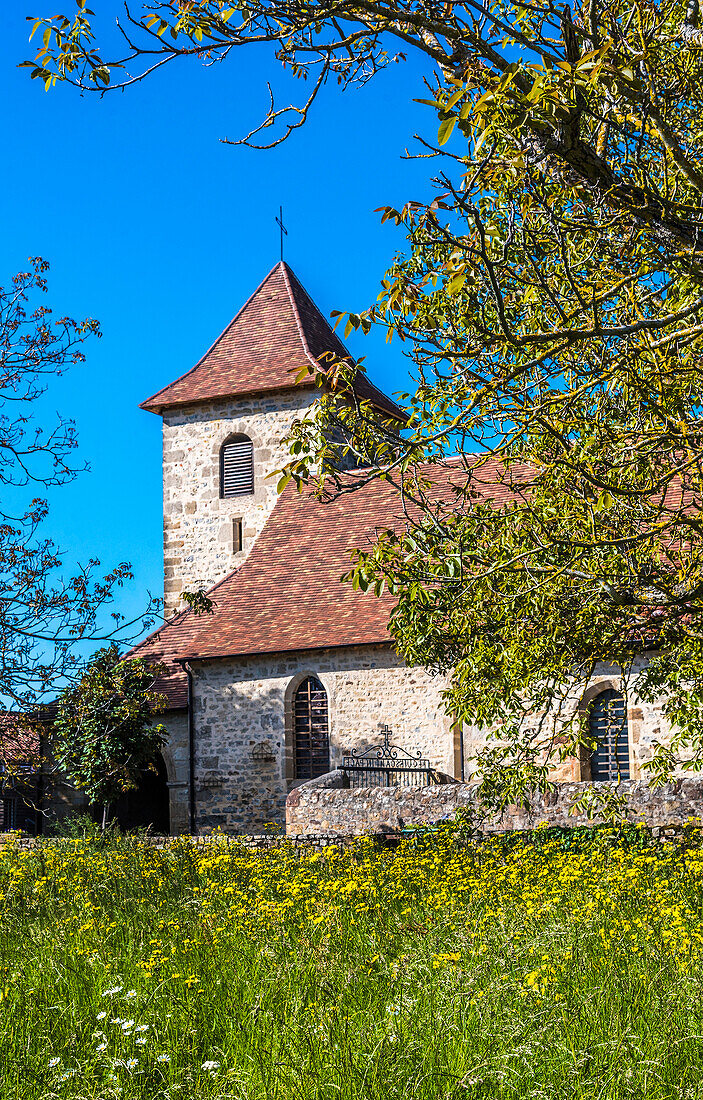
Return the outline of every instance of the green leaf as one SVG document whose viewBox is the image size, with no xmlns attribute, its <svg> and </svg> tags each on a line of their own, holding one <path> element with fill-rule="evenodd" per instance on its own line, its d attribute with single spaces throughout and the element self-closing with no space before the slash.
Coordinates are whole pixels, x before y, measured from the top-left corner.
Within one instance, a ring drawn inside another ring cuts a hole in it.
<svg viewBox="0 0 703 1100">
<path fill-rule="evenodd" d="M 455 106 L 461 97 L 465 94 L 466 89 L 463 85 L 450 97 L 445 106 L 445 110 L 449 110 Z"/>
<path fill-rule="evenodd" d="M 447 292 L 451 295 L 458 293 L 462 288 L 466 280 L 466 270 L 464 269 L 459 272 L 452 277 L 447 284 Z"/>
<path fill-rule="evenodd" d="M 610 509 L 614 503 L 613 498 L 609 491 L 605 490 L 599 496 L 594 506 L 594 511 L 599 513 Z"/>
<path fill-rule="evenodd" d="M 457 115 L 454 114 L 442 121 L 439 127 L 438 134 L 438 143 L 440 146 L 446 144 L 450 137 L 457 123 Z"/>
</svg>

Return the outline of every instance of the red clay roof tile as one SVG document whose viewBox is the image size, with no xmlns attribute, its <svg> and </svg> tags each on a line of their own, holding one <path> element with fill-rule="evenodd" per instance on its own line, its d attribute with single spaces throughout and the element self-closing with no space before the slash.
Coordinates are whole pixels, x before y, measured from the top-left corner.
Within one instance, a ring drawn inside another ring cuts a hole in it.
<svg viewBox="0 0 703 1100">
<path fill-rule="evenodd" d="M 242 566 L 208 592 L 214 606 L 214 614 L 197 616 L 188 611 L 176 616 L 133 651 L 139 656 L 164 661 L 172 672 L 158 687 L 168 696 L 172 707 L 187 705 L 186 679 L 175 660 L 211 658 L 391 642 L 387 626 L 393 598 L 388 595 L 361 594 L 340 579 L 350 566 L 352 550 L 369 547 L 377 530 L 387 528 L 398 529 L 404 524 L 398 491 L 387 481 L 374 480 L 354 492 L 321 502 L 309 493 L 298 494 L 292 484 L 282 493 L 250 554 Z M 476 471 L 473 484 L 480 495 L 499 504 L 513 496 L 496 462 L 487 462 Z M 442 499 L 451 500 L 454 486 L 465 484 L 466 473 L 460 460 L 427 469 Z"/>
<path fill-rule="evenodd" d="M 41 750 L 41 738 L 38 726 L 28 717 L 20 714 L 9 712 L 0 712 L 0 769 L 20 764 L 38 764 Z"/>
</svg>

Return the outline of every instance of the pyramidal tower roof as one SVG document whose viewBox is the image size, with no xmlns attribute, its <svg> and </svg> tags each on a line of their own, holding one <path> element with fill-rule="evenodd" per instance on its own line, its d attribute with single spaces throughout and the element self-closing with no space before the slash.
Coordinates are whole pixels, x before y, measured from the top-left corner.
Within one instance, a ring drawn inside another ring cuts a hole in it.
<svg viewBox="0 0 703 1100">
<path fill-rule="evenodd" d="M 353 363 L 353 358 L 286 263 L 281 261 L 274 267 L 210 348 L 192 369 L 142 403 L 140 408 L 160 414 L 169 408 L 211 401 L 215 399 L 257 394 L 316 385 L 312 375 L 295 380 L 305 368 L 325 366 L 325 352 Z M 353 387 L 359 397 L 374 404 L 382 413 L 404 419 L 404 415 L 395 403 L 373 385 L 361 371 L 357 371 Z"/>
</svg>

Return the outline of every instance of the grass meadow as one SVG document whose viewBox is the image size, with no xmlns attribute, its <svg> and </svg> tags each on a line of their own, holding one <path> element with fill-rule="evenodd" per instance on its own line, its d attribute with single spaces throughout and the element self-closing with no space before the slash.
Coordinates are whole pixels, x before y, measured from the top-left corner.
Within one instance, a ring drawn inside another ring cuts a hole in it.
<svg viewBox="0 0 703 1100">
<path fill-rule="evenodd" d="M 288 847 L 259 854 L 221 840 L 197 848 L 184 839 L 157 850 L 137 839 L 46 842 L 31 852 L 0 850 L 0 1093 L 4 1100 L 44 1098 L 157 1100 L 302 1100 L 498 1098 L 703 1098 L 703 848 L 654 843 L 644 830 L 632 828 L 621 834 L 606 830 L 460 843 L 452 832 L 382 851 L 363 841 L 353 850 L 300 854 Z"/>
</svg>

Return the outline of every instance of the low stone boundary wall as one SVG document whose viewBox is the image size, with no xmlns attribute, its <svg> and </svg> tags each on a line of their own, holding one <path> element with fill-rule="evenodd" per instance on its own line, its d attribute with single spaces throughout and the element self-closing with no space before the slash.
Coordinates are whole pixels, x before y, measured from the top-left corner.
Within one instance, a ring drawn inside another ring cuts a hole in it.
<svg viewBox="0 0 703 1100">
<path fill-rule="evenodd" d="M 591 826 L 602 822 L 569 813 L 575 798 L 594 785 L 581 783 L 561 784 L 552 792 L 535 796 L 527 807 L 510 806 L 500 816 L 479 820 L 475 786 L 454 781 L 429 787 L 349 788 L 342 772 L 334 772 L 294 788 L 288 796 L 286 807 L 287 834 L 182 836 L 178 837 L 146 836 L 144 842 L 155 847 L 166 847 L 175 843 L 185 843 L 198 847 L 224 842 L 259 851 L 273 850 L 291 844 L 300 850 L 352 846 L 361 835 L 374 837 L 381 842 L 393 843 L 402 828 L 452 819 L 459 811 L 469 811 L 477 827 L 486 834 L 531 830 L 540 825 L 567 827 Z M 691 819 L 703 821 L 703 778 L 677 779 L 655 790 L 641 780 L 622 783 L 620 789 L 627 797 L 626 817 L 629 821 L 645 823 L 656 835 L 675 835 Z M 47 845 L 66 846 L 74 843 L 69 839 L 45 836 L 37 838 L 15 833 L 0 834 L 0 847 L 10 845 L 21 852 Z"/>
<path fill-rule="evenodd" d="M 404 827 L 432 823 L 452 817 L 461 810 L 477 813 L 476 786 L 457 782 L 427 787 L 400 786 L 344 789 L 339 771 L 328 775 L 298 786 L 288 794 L 286 806 L 286 830 L 289 837 L 335 834 L 350 836 L 396 834 Z M 656 789 L 641 781 L 624 781 L 619 789 L 627 798 L 626 818 L 633 822 L 642 822 L 657 830 L 684 824 L 691 818 L 703 818 L 703 778 L 687 778 L 673 781 Z M 584 815 L 571 815 L 569 811 L 575 799 L 587 789 L 600 784 L 571 783 L 561 784 L 552 792 L 535 796 L 527 808 L 510 806 L 503 814 L 480 822 L 481 831 L 488 833 L 529 830 L 541 825 L 572 827 L 597 824 L 600 819 L 590 820 Z"/>
<path fill-rule="evenodd" d="M 359 838 L 353 835 L 325 834 L 319 833 L 289 837 L 281 834 L 233 835 L 218 833 L 200 836 L 181 835 L 175 836 L 144 836 L 143 841 L 147 846 L 155 848 L 166 848 L 178 842 L 197 848 L 204 848 L 213 844 L 224 843 L 259 851 L 273 850 L 292 845 L 295 849 L 323 849 L 331 846 L 342 847 L 351 847 Z M 63 847 L 82 842 L 78 839 L 47 836 L 35 837 L 17 833 L 0 833 L 0 848 L 9 846 L 18 851 L 29 851 L 49 846 Z"/>
</svg>

